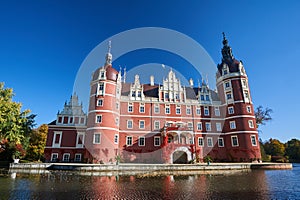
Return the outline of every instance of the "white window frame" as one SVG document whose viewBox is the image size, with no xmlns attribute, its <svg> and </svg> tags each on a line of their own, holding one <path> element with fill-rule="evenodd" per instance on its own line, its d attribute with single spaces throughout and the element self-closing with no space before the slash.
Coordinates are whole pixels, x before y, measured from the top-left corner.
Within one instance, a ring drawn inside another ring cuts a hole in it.
<svg viewBox="0 0 300 200">
<path fill-rule="evenodd" d="M 253 120 L 248 120 L 249 129 L 250 128 L 254 128 L 254 124 Z"/>
<path fill-rule="evenodd" d="M 201 107 L 196 107 L 196 115 L 199 115 L 200 117 L 201 113 Z"/>
<path fill-rule="evenodd" d="M 158 104 L 154 104 L 154 113 L 159 114 L 160 112 L 160 105 Z"/>
<path fill-rule="evenodd" d="M 65 153 L 64 152 L 62 161 L 65 162 L 70 162 L 70 153 Z M 68 159 L 65 159 L 65 156 L 68 156 Z"/>
<path fill-rule="evenodd" d="M 198 146 L 203 147 L 204 145 L 204 138 L 202 137 L 198 137 Z M 201 143 L 201 141 L 202 141 L 202 142 Z"/>
<path fill-rule="evenodd" d="M 133 129 L 133 120 L 127 120 L 127 129 Z M 130 127 L 130 125 L 131 125 L 131 126 Z"/>
<path fill-rule="evenodd" d="M 118 144 L 119 142 L 119 136 L 120 135 L 116 134 L 114 136 L 114 144 Z"/>
<path fill-rule="evenodd" d="M 189 130 L 192 130 L 193 128 L 193 122 L 188 122 L 187 125 Z"/>
<path fill-rule="evenodd" d="M 76 148 L 83 148 L 84 144 L 85 137 L 85 133 L 83 132 L 77 132 L 76 144 Z M 81 135 L 82 137 L 82 144 L 79 144 L 79 141 Z"/>
<path fill-rule="evenodd" d="M 250 135 L 250 138 L 252 146 L 257 146 L 257 142 L 256 137 L 255 135 Z M 253 141 L 253 139 L 254 139 L 254 140 Z"/>
<path fill-rule="evenodd" d="M 146 140 L 145 142 L 145 137 L 143 136 L 139 136 L 138 142 L 138 146 L 145 146 Z M 141 142 L 143 138 L 143 145 Z"/>
<path fill-rule="evenodd" d="M 95 123 L 102 123 L 102 115 L 96 115 L 95 118 Z"/>
<path fill-rule="evenodd" d="M 93 136 L 93 144 L 101 144 L 101 133 L 94 133 Z M 98 136 L 99 134 L 99 141 L 96 141 L 96 136 Z"/>
<path fill-rule="evenodd" d="M 160 146 L 161 145 L 160 136 L 154 136 L 154 146 Z M 156 139 L 158 139 L 158 143 L 160 144 L 156 144 Z"/>
<path fill-rule="evenodd" d="M 160 128 L 160 121 L 154 121 L 154 130 L 159 130 Z"/>
<path fill-rule="evenodd" d="M 51 162 L 56 161 L 57 163 L 58 159 L 58 153 L 51 153 Z M 54 154 L 56 157 L 55 161 L 54 159 Z"/>
<path fill-rule="evenodd" d="M 220 132 L 221 130 L 222 132 L 222 124 L 220 122 L 216 122 L 216 131 Z"/>
<path fill-rule="evenodd" d="M 74 162 L 81 162 L 82 160 L 82 154 L 80 153 L 76 153 L 74 156 Z M 78 159 L 76 159 L 76 155 L 77 157 L 79 155 L 80 158 Z"/>
<path fill-rule="evenodd" d="M 232 101 L 233 99 L 233 97 L 232 92 L 226 92 L 226 98 L 228 101 Z M 229 99 L 229 97 L 230 97 L 230 98 Z"/>
<path fill-rule="evenodd" d="M 215 107 L 215 116 L 220 116 L 220 108 L 219 107 Z"/>
<path fill-rule="evenodd" d="M 248 113 L 252 113 L 251 108 L 251 106 L 246 106 L 246 109 Z"/>
<path fill-rule="evenodd" d="M 204 116 L 209 116 L 209 108 L 210 107 L 206 106 L 204 108 Z"/>
<path fill-rule="evenodd" d="M 139 129 L 145 129 L 145 120 L 139 120 Z"/>
<path fill-rule="evenodd" d="M 145 113 L 145 104 L 144 103 L 140 103 L 139 108 L 139 112 L 141 113 Z"/>
<path fill-rule="evenodd" d="M 133 136 L 126 136 L 126 145 L 128 146 L 132 146 L 133 144 Z"/>
<path fill-rule="evenodd" d="M 205 124 L 206 132 L 211 131 L 211 123 L 210 122 L 206 122 Z"/>
<path fill-rule="evenodd" d="M 103 98 L 99 98 L 98 100 L 97 98 L 97 106 L 102 107 L 103 107 L 104 101 L 104 99 Z"/>
<path fill-rule="evenodd" d="M 202 126 L 202 122 L 197 122 L 197 129 L 198 131 L 202 131 L 203 127 Z"/>
<path fill-rule="evenodd" d="M 236 125 L 235 121 L 230 121 L 229 123 L 230 129 L 236 129 Z"/>
<path fill-rule="evenodd" d="M 98 82 L 98 88 L 97 92 L 98 90 L 98 95 L 102 95 L 102 97 L 105 93 L 105 83 L 104 82 L 100 82 L 99 84 Z M 99 88 L 103 87 L 102 88 L 102 89 Z"/>
<path fill-rule="evenodd" d="M 165 104 L 165 114 L 171 114 L 170 105 L 169 104 Z M 167 112 L 168 109 L 169 112 Z"/>
<path fill-rule="evenodd" d="M 224 138 L 220 137 L 218 139 L 218 147 L 224 147 Z M 222 141 L 222 144 L 220 146 L 220 141 Z"/>
<path fill-rule="evenodd" d="M 134 107 L 133 103 L 128 103 L 128 110 L 127 108 L 128 113 L 132 113 L 134 111 Z M 130 109 L 131 107 L 131 111 Z"/>
<path fill-rule="evenodd" d="M 177 116 L 179 114 L 181 114 L 181 106 L 180 105 L 176 105 L 176 112 Z M 178 111 L 180 112 L 177 112 Z"/>
<path fill-rule="evenodd" d="M 214 146 L 213 143 L 213 138 L 211 137 L 207 137 L 207 147 L 213 147 Z"/>
<path fill-rule="evenodd" d="M 62 131 L 54 131 L 53 139 L 52 143 L 52 147 L 54 148 L 57 148 L 61 146 L 62 136 Z M 59 138 L 60 136 L 59 141 L 58 143 L 55 143 L 56 137 L 56 135 L 60 135 Z"/>
<path fill-rule="evenodd" d="M 228 114 L 234 114 L 234 108 L 235 107 L 232 106 L 228 107 Z"/>
<path fill-rule="evenodd" d="M 191 113 L 191 107 L 192 106 L 188 105 L 186 107 L 186 115 L 191 115 L 192 111 Z"/>
<path fill-rule="evenodd" d="M 225 91 L 227 89 L 229 89 L 231 88 L 231 82 L 230 81 L 225 81 L 224 84 Z M 228 88 L 227 86 L 228 83 Z"/>
<path fill-rule="evenodd" d="M 231 136 L 231 141 L 232 147 L 238 147 L 239 145 L 238 138 L 235 134 L 235 136 Z M 236 138 L 236 143 L 238 144 L 234 144 L 234 142 L 233 138 Z"/>
</svg>

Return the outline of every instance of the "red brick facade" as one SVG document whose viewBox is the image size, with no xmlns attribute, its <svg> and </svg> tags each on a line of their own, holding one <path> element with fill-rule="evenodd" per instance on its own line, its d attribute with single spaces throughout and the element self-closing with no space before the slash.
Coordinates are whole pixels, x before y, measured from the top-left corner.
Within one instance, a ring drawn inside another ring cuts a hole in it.
<svg viewBox="0 0 300 200">
<path fill-rule="evenodd" d="M 116 71 L 111 65 L 112 55 L 108 52 L 105 65 L 94 72 L 91 82 L 89 107 L 88 114 L 83 113 L 82 106 L 78 104 L 78 99 L 75 94 L 67 105 L 67 102 L 63 111 L 58 113 L 57 120 L 49 124 L 49 130 L 45 152 L 46 161 L 53 161 L 101 163 L 113 163 L 119 160 L 126 162 L 155 163 L 186 163 L 195 160 L 203 161 L 205 156 L 209 155 L 214 161 L 250 162 L 261 158 L 254 112 L 248 82 L 248 78 L 242 63 L 234 58 L 227 41 L 224 36 L 222 54 L 222 61 L 217 70 L 217 91 L 210 90 L 208 86 L 203 82 L 201 87 L 194 87 L 192 81 L 190 86 L 182 86 L 173 71 L 169 72 L 162 85 L 158 85 L 153 82 L 153 77 L 150 78 L 150 84 L 141 84 L 137 74 L 134 83 L 125 83 L 120 72 Z"/>
</svg>

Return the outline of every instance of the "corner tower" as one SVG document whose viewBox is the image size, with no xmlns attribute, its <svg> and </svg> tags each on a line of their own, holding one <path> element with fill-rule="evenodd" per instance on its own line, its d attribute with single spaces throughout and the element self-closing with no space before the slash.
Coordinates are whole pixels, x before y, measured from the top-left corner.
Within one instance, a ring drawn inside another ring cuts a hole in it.
<svg viewBox="0 0 300 200">
<path fill-rule="evenodd" d="M 233 55 L 232 50 L 224 33 L 223 34 L 222 63 L 218 64 L 218 69 L 216 77 L 217 79 L 217 88 L 222 106 L 222 113 L 224 117 L 224 124 L 222 133 L 225 137 L 225 144 L 227 152 L 227 160 L 231 161 L 240 162 L 257 160 L 261 160 L 260 146 L 259 148 L 258 135 L 254 111 L 248 81 L 248 77 L 242 62 L 235 59 Z"/>
<path fill-rule="evenodd" d="M 93 73 L 90 85 L 90 96 L 89 105 L 85 146 L 87 150 L 87 157 L 89 158 L 89 162 L 95 163 L 104 162 L 102 163 L 114 162 L 117 154 L 118 156 L 119 130 L 119 119 L 120 115 L 119 110 L 119 103 L 121 87 L 121 78 L 119 73 L 112 66 L 111 44 L 109 41 L 109 47 L 105 59 L 105 64 Z"/>
</svg>

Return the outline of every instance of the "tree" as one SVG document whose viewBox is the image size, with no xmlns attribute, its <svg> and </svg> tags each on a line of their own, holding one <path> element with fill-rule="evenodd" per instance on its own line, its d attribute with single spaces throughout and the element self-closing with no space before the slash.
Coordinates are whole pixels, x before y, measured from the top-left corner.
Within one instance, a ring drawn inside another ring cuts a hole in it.
<svg viewBox="0 0 300 200">
<path fill-rule="evenodd" d="M 264 109 L 263 108 L 261 105 L 257 107 L 255 112 L 256 124 L 258 128 L 260 124 L 261 125 L 265 125 L 265 123 L 271 121 L 272 119 L 271 114 L 273 111 L 273 110 L 267 107 L 268 108 Z"/>
<path fill-rule="evenodd" d="M 4 83 L 0 83 L 0 142 L 1 147 L 0 154 L 0 159 L 11 159 L 13 155 L 20 156 L 25 155 L 24 148 L 28 141 L 28 137 L 34 125 L 34 121 L 35 115 L 29 115 L 30 110 L 21 111 L 21 107 L 22 107 L 21 103 L 14 102 L 12 99 L 14 95 L 12 88 L 4 88 Z"/>
<path fill-rule="evenodd" d="M 285 145 L 286 149 L 286 154 L 292 162 L 300 162 L 300 140 L 295 139 L 291 139 L 293 140 L 289 140 Z"/>
<path fill-rule="evenodd" d="M 35 161 L 39 161 L 43 159 L 45 144 L 46 146 L 46 140 L 48 131 L 48 127 L 46 124 L 42 124 L 38 129 L 32 131 L 30 136 L 29 145 L 27 151 L 26 157 L 28 160 Z"/>
<path fill-rule="evenodd" d="M 269 141 L 265 142 L 264 147 L 264 151 L 265 149 L 266 154 L 273 156 L 271 157 L 283 158 L 285 154 L 285 145 L 278 140 L 276 139 L 271 139 L 273 138 L 269 139 Z"/>
</svg>

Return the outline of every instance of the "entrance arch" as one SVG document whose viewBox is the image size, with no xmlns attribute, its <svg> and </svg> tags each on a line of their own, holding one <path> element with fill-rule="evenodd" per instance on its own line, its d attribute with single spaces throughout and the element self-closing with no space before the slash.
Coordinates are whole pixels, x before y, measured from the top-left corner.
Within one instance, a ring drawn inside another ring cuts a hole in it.
<svg viewBox="0 0 300 200">
<path fill-rule="evenodd" d="M 178 148 L 174 150 L 174 152 L 170 155 L 171 157 L 170 156 L 171 163 L 176 164 L 185 164 L 192 160 L 192 156 L 190 151 L 189 151 L 187 147 L 178 147 Z"/>
</svg>

